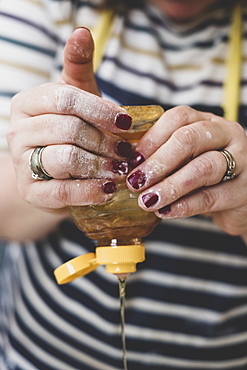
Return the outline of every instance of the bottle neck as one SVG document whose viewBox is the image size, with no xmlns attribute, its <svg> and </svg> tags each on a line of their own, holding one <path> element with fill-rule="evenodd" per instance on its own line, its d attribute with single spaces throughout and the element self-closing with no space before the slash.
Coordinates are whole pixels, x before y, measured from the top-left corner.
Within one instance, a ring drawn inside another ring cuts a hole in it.
<svg viewBox="0 0 247 370">
<path fill-rule="evenodd" d="M 101 247 L 105 246 L 112 247 L 129 246 L 133 245 L 135 246 L 142 245 L 143 243 L 141 239 L 142 238 L 123 238 L 113 239 L 103 238 L 97 240 L 97 247 Z"/>
<path fill-rule="evenodd" d="M 117 275 L 128 275 L 128 274 L 136 271 L 136 264 L 145 260 L 145 249 L 142 243 L 140 238 L 128 238 L 124 239 L 102 239 L 98 240 L 98 244 L 96 250 L 96 259 L 98 264 L 106 266 L 106 271 Z"/>
</svg>

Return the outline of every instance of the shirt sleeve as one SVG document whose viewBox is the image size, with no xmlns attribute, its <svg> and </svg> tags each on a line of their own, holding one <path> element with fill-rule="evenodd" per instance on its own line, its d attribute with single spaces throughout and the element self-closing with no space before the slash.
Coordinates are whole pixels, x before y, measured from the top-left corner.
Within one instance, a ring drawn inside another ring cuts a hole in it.
<svg viewBox="0 0 247 370">
<path fill-rule="evenodd" d="M 49 11 L 49 0 L 1 0 L 0 3 L 0 150 L 7 150 L 6 131 L 8 126 L 10 114 L 10 102 L 12 97 L 17 93 L 21 91 L 49 81 L 51 77 L 57 50 L 62 42 L 57 34 L 56 23 Z"/>
</svg>

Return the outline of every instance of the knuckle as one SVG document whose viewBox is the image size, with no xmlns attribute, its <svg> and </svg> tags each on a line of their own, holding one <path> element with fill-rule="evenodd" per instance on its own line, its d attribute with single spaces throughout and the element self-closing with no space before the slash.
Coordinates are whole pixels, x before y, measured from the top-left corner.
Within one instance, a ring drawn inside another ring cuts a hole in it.
<svg viewBox="0 0 247 370">
<path fill-rule="evenodd" d="M 98 131 L 97 129 L 97 134 L 95 134 L 94 139 L 95 139 L 94 141 L 95 151 L 96 149 L 100 152 L 105 152 L 107 144 L 107 138 L 103 133 L 102 131 Z"/>
<path fill-rule="evenodd" d="M 190 149 L 195 146 L 195 144 L 198 140 L 199 139 L 199 135 L 198 131 L 195 127 L 189 126 L 183 126 L 174 132 L 173 136 L 180 148 L 181 147 L 183 149 L 189 148 Z"/>
<path fill-rule="evenodd" d="M 10 102 L 11 110 L 11 111 L 15 110 L 12 108 L 16 108 L 14 107 L 19 106 L 19 103 L 22 98 L 22 97 L 25 93 L 25 91 L 22 91 L 16 94 L 12 97 Z"/>
<path fill-rule="evenodd" d="M 166 117 L 177 122 L 187 122 L 193 110 L 191 107 L 185 106 L 181 105 L 183 106 L 180 106 L 172 108 L 165 112 Z"/>
<path fill-rule="evenodd" d="M 63 204 L 66 206 L 72 204 L 71 200 L 71 194 L 69 190 L 68 183 L 67 181 L 58 181 L 54 187 L 54 191 L 53 193 L 54 199 Z"/>
<path fill-rule="evenodd" d="M 6 133 L 6 138 L 8 143 L 10 144 L 12 142 L 15 137 L 16 133 L 12 126 L 10 125 L 7 130 Z"/>
<path fill-rule="evenodd" d="M 63 123 L 62 129 L 59 130 L 60 139 L 68 143 L 73 144 L 77 144 L 83 134 L 83 137 L 85 134 L 84 129 L 85 123 L 79 118 L 75 116 L 66 116 Z"/>
<path fill-rule="evenodd" d="M 68 87 L 69 86 L 63 86 L 59 89 L 58 89 L 55 95 L 55 100 L 56 108 L 58 112 L 65 113 L 73 111 L 74 108 L 76 104 L 77 97 L 74 90 L 73 89 Z"/>
<path fill-rule="evenodd" d="M 205 156 L 201 156 L 203 157 L 199 157 L 195 160 L 191 162 L 195 173 L 197 178 L 204 178 L 206 179 L 210 177 L 216 169 L 216 168 L 213 161 L 212 161 L 208 158 Z"/>
<path fill-rule="evenodd" d="M 78 152 L 79 150 L 76 146 L 72 145 L 64 145 L 66 146 L 62 146 L 56 153 L 58 160 L 57 162 L 59 163 L 60 169 L 61 170 L 65 172 L 67 172 L 68 168 L 73 168 L 73 170 L 77 169 L 79 165 L 79 156 Z"/>
<path fill-rule="evenodd" d="M 169 194 L 170 202 L 173 202 L 180 198 L 183 194 L 182 186 L 180 182 L 179 181 L 175 181 L 175 179 L 170 179 L 169 177 L 165 180 L 166 182 L 166 188 L 169 189 Z"/>
<path fill-rule="evenodd" d="M 203 188 L 200 190 L 202 199 L 203 207 L 203 209 L 207 210 L 207 212 L 208 212 L 212 211 L 215 204 L 216 204 L 216 200 L 217 200 L 213 191 L 208 187 L 207 188 Z"/>
</svg>

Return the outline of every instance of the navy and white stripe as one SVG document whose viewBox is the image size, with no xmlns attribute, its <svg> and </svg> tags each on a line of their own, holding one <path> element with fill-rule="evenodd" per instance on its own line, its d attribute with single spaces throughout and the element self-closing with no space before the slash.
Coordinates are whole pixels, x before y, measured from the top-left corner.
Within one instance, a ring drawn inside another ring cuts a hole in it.
<svg viewBox="0 0 247 370">
<path fill-rule="evenodd" d="M 126 314 L 127 355 L 129 370 L 190 370 L 215 369 L 247 370 L 247 249 L 241 238 L 226 235 L 206 218 L 198 216 L 183 220 L 163 222 L 145 240 L 147 260 L 138 266 L 138 271 L 130 276 L 127 283 Z M 65 221 L 54 232 L 38 242 L 21 245 L 10 242 L 1 273 L 0 369 L 7 370 L 100 370 L 122 369 L 122 346 L 120 334 L 120 319 L 117 280 L 100 267 L 94 272 L 67 285 L 57 286 L 52 271 L 59 265 L 70 258 L 95 250 L 94 242 L 86 238 L 71 222 Z M 147 5 L 145 9 L 135 9 L 126 15 L 120 14 L 116 15 L 109 40 L 96 78 L 104 96 L 124 105 L 141 104 L 160 104 L 166 108 L 179 104 L 186 104 L 221 115 L 222 89 L 227 51 L 231 11 L 222 3 L 209 15 L 203 15 L 201 20 L 185 27 L 178 26 L 161 17 L 154 6 Z M 0 27 L 1 46 L 0 67 L 0 148 L 6 148 L 5 133 L 8 120 L 10 97 L 18 91 L 51 80 L 57 80 L 62 66 L 62 51 L 66 40 L 73 28 L 82 25 L 89 27 L 94 31 L 99 15 L 97 8 L 100 1 L 24 0 L 1 0 L 0 5 Z M 247 118 L 247 10 L 244 6 L 243 59 L 239 120 L 246 128 Z"/>
</svg>

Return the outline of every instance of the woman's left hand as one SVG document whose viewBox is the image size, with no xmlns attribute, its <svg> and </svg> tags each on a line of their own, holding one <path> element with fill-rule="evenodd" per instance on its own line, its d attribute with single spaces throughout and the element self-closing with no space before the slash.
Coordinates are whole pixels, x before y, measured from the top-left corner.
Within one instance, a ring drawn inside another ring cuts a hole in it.
<svg viewBox="0 0 247 370">
<path fill-rule="evenodd" d="M 147 211 L 155 212 L 158 217 L 165 219 L 183 218 L 199 214 L 210 215 L 222 230 L 233 235 L 247 235 L 247 136 L 241 125 L 210 113 L 201 112 L 185 106 L 181 106 L 166 111 L 153 127 L 145 134 L 136 147 L 137 152 L 134 170 L 129 174 L 127 181 L 128 187 L 133 191 L 141 191 L 139 198 L 139 206 Z M 235 177 L 226 181 L 222 181 L 227 171 L 227 161 L 221 151 L 226 150 L 233 156 L 236 164 L 234 171 Z M 142 162 L 143 158 L 147 159 Z"/>
</svg>

